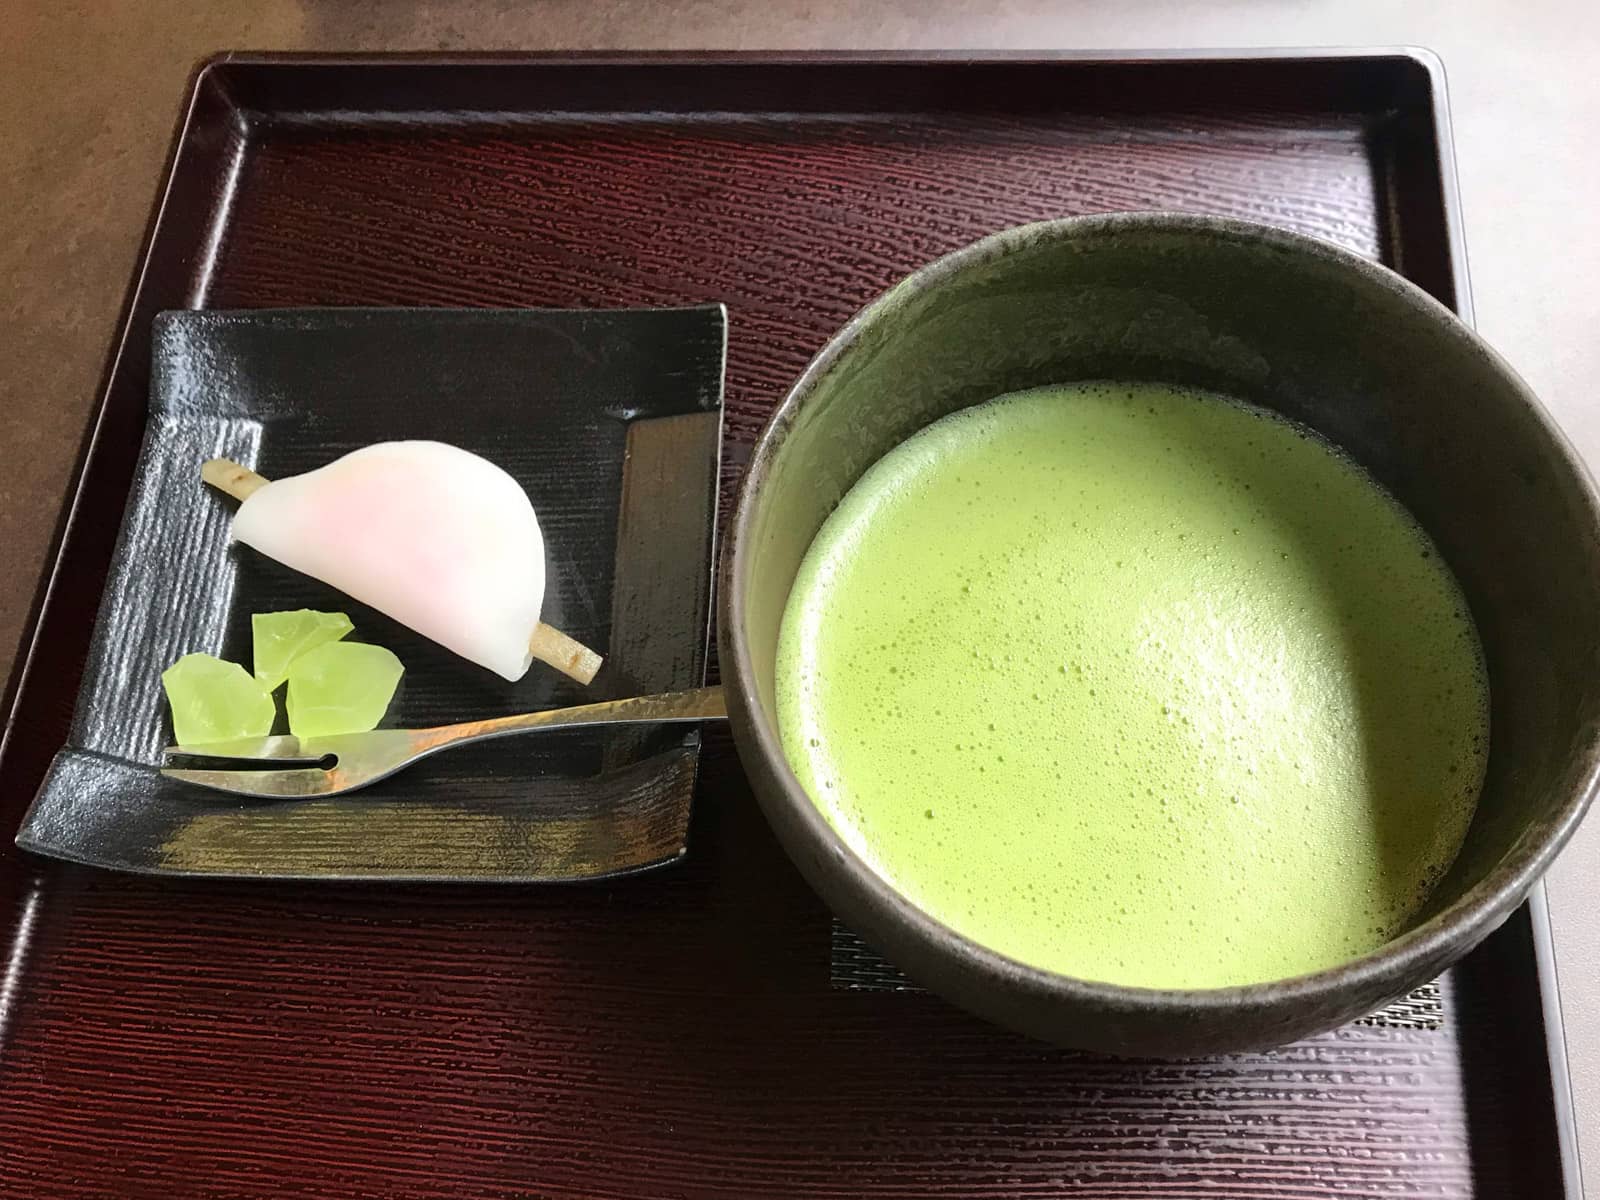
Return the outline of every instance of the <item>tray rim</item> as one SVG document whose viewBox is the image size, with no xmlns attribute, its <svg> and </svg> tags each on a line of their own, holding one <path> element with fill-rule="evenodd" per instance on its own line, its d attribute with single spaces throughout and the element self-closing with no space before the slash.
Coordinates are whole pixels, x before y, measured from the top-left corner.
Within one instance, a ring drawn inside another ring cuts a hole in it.
<svg viewBox="0 0 1600 1200">
<path fill-rule="evenodd" d="M 63 578 L 63 550 L 79 522 L 90 460 L 100 443 L 112 386 L 136 337 L 134 318 L 146 290 L 156 239 L 172 201 L 179 157 L 189 142 L 205 92 L 230 67 L 262 68 L 304 66 L 373 69 L 396 67 L 614 67 L 666 65 L 688 69 L 724 66 L 926 65 L 947 66 L 956 64 L 1173 67 L 1185 64 L 1237 65 L 1387 62 L 1415 72 L 1427 99 L 1453 290 L 1449 305 L 1468 325 L 1475 325 L 1445 67 L 1440 55 L 1426 47 L 1402 43 L 1378 45 L 1107 49 L 957 49 L 458 51 L 359 52 L 223 50 L 201 58 L 190 72 L 135 261 L 58 516 L 0 700 L 0 765 L 10 749 L 20 699 L 36 662 L 43 616 Z M 1552 1093 L 1560 1172 L 1565 1200 L 1583 1200 L 1576 1118 L 1545 885 L 1540 879 L 1526 897 Z M 206 281 L 217 246 L 206 244 L 199 274 Z M 191 305 L 203 309 L 204 285 Z"/>
<path fill-rule="evenodd" d="M 670 63 L 696 67 L 734 64 L 755 65 L 808 65 L 838 63 L 932 65 L 971 62 L 1011 65 L 1030 63 L 1151 64 L 1286 61 L 1408 60 L 1425 69 L 1430 77 L 1442 83 L 1444 70 L 1441 56 L 1425 46 L 1401 42 L 1380 44 L 1241 47 L 1062 48 L 798 49 L 658 49 L 387 51 L 349 51 L 234 49 L 220 50 L 199 60 L 194 73 L 229 64 L 260 65 L 396 66 L 639 65 Z"/>
</svg>

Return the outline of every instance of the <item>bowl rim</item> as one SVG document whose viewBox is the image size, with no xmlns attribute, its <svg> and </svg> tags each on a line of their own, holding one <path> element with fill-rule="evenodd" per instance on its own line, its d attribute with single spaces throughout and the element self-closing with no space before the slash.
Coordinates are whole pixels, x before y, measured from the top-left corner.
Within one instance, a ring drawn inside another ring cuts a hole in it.
<svg viewBox="0 0 1600 1200">
<path fill-rule="evenodd" d="M 1522 901 L 1572 835 L 1600 787 L 1600 739 L 1588 743 L 1580 785 L 1550 814 L 1537 838 L 1527 829 L 1485 877 L 1428 920 L 1363 955 L 1321 970 L 1277 980 L 1210 988 L 1149 988 L 1088 979 L 1041 968 L 999 952 L 936 920 L 878 874 L 833 830 L 794 774 L 760 702 L 743 611 L 748 590 L 751 532 L 760 492 L 798 419 L 824 379 L 905 294 L 923 291 L 974 265 L 1024 250 L 1041 239 L 1082 241 L 1135 232 L 1195 235 L 1318 259 L 1386 292 L 1442 328 L 1463 352 L 1481 357 L 1529 411 L 1581 492 L 1591 525 L 1600 533 L 1600 493 L 1586 464 L 1535 394 L 1508 363 L 1449 308 L 1386 266 L 1322 239 L 1242 219 L 1163 211 L 1139 211 L 1049 219 L 999 230 L 922 266 L 868 302 L 817 352 L 763 427 L 739 485 L 724 550 L 718 618 L 727 649 L 723 661 L 724 682 L 736 688 L 744 726 L 741 744 L 753 743 L 782 794 L 783 807 L 812 845 L 822 849 L 854 899 L 882 913 L 920 945 L 958 959 L 967 970 L 1036 994 L 1048 994 L 1127 1014 L 1228 1015 L 1246 1007 L 1274 1008 L 1361 991 L 1379 991 L 1469 949 L 1501 924 Z M 764 809 L 773 800 L 758 787 Z"/>
</svg>

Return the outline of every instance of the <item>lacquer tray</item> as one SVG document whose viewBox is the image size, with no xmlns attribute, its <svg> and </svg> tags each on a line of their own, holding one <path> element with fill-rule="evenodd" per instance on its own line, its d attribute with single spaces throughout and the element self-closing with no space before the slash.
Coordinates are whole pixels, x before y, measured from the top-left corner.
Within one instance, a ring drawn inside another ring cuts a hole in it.
<svg viewBox="0 0 1600 1200">
<path fill-rule="evenodd" d="M 636 1197 L 1550 1197 L 1576 1194 L 1570 1114 L 1541 894 L 1440 984 L 1437 1021 L 1356 1025 L 1270 1053 L 1182 1063 L 1123 1062 L 1055 1051 L 990 1028 L 924 993 L 836 986 L 833 921 L 770 837 L 723 731 L 705 736 L 687 856 L 671 869 L 597 886 L 507 888 L 214 882 L 111 875 L 32 857 L 0 841 L 7 970 L 0 1008 L 0 1191 L 33 1197 L 131 1196 Z M 145 422 L 152 318 L 159 309 L 414 305 L 577 308 L 725 303 L 730 313 L 721 508 L 762 422 L 806 361 L 860 304 L 913 267 L 999 227 L 1038 218 L 1116 209 L 1175 208 L 1268 220 L 1382 259 L 1470 318 L 1441 71 L 1426 53 L 1358 51 L 1251 55 L 744 56 L 413 58 L 222 56 L 197 75 L 14 692 L 0 770 L 0 821 L 13 830 L 67 729 Z"/>
</svg>

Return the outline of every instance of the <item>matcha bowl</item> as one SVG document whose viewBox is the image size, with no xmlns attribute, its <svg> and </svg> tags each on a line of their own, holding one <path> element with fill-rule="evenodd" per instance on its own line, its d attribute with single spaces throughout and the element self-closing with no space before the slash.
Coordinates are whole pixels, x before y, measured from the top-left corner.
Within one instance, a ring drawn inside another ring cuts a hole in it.
<svg viewBox="0 0 1600 1200">
<path fill-rule="evenodd" d="M 1188 1056 L 1277 1045 L 1365 1014 L 1436 976 L 1499 925 L 1517 906 L 1576 827 L 1600 779 L 1600 504 L 1586 471 L 1523 382 L 1449 311 L 1392 272 L 1325 243 L 1249 223 L 1174 214 L 1124 214 L 1047 222 L 1003 231 L 919 270 L 860 313 L 817 355 L 759 439 L 739 495 L 724 556 L 719 616 L 722 673 L 740 754 L 770 823 L 803 874 L 844 921 L 920 983 L 996 1023 L 1063 1045 L 1129 1055 Z M 780 623 L 800 563 L 823 521 L 867 468 L 912 434 L 949 413 L 1003 394 L 1048 385 L 1103 379 L 1166 383 L 1221 392 L 1308 425 L 1351 456 L 1414 514 L 1459 579 L 1483 644 L 1490 686 L 1490 745 L 1484 790 L 1461 852 L 1409 925 L 1374 951 L 1313 974 L 1242 986 L 1179 990 L 1131 987 L 1072 977 L 1009 958 L 939 923 L 898 892 L 846 845 L 805 792 L 784 756 L 776 721 L 775 664 Z"/>
</svg>

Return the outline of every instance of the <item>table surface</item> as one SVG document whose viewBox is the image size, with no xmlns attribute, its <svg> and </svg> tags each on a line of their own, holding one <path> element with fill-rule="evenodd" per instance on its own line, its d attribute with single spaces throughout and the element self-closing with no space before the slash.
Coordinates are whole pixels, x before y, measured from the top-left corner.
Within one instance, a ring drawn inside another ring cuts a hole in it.
<svg viewBox="0 0 1600 1200">
<path fill-rule="evenodd" d="M 185 80 L 195 60 L 218 49 L 994 48 L 1217 47 L 1418 44 L 1439 52 L 1448 70 L 1478 328 L 1523 372 L 1591 462 L 1600 463 L 1600 412 L 1590 399 L 1600 375 L 1600 292 L 1583 286 L 1600 274 L 1600 244 L 1586 200 L 1600 191 L 1600 165 L 1590 132 L 1600 125 L 1600 7 L 1587 0 L 1544 0 L 1533 6 L 1494 0 L 1304 0 L 1291 6 L 1272 0 L 1000 0 L 984 6 L 946 0 L 765 0 L 744 4 L 723 0 L 550 0 L 535 6 L 482 0 L 388 5 L 372 0 L 265 0 L 180 8 L 149 0 L 11 1 L 0 20 L 0 252 L 6 350 L 0 372 L 0 663 L 21 632 L 141 237 Z M 1591 821 L 1553 869 L 1549 890 L 1586 1188 L 1600 1196 L 1600 842 L 1600 822 Z"/>
</svg>

